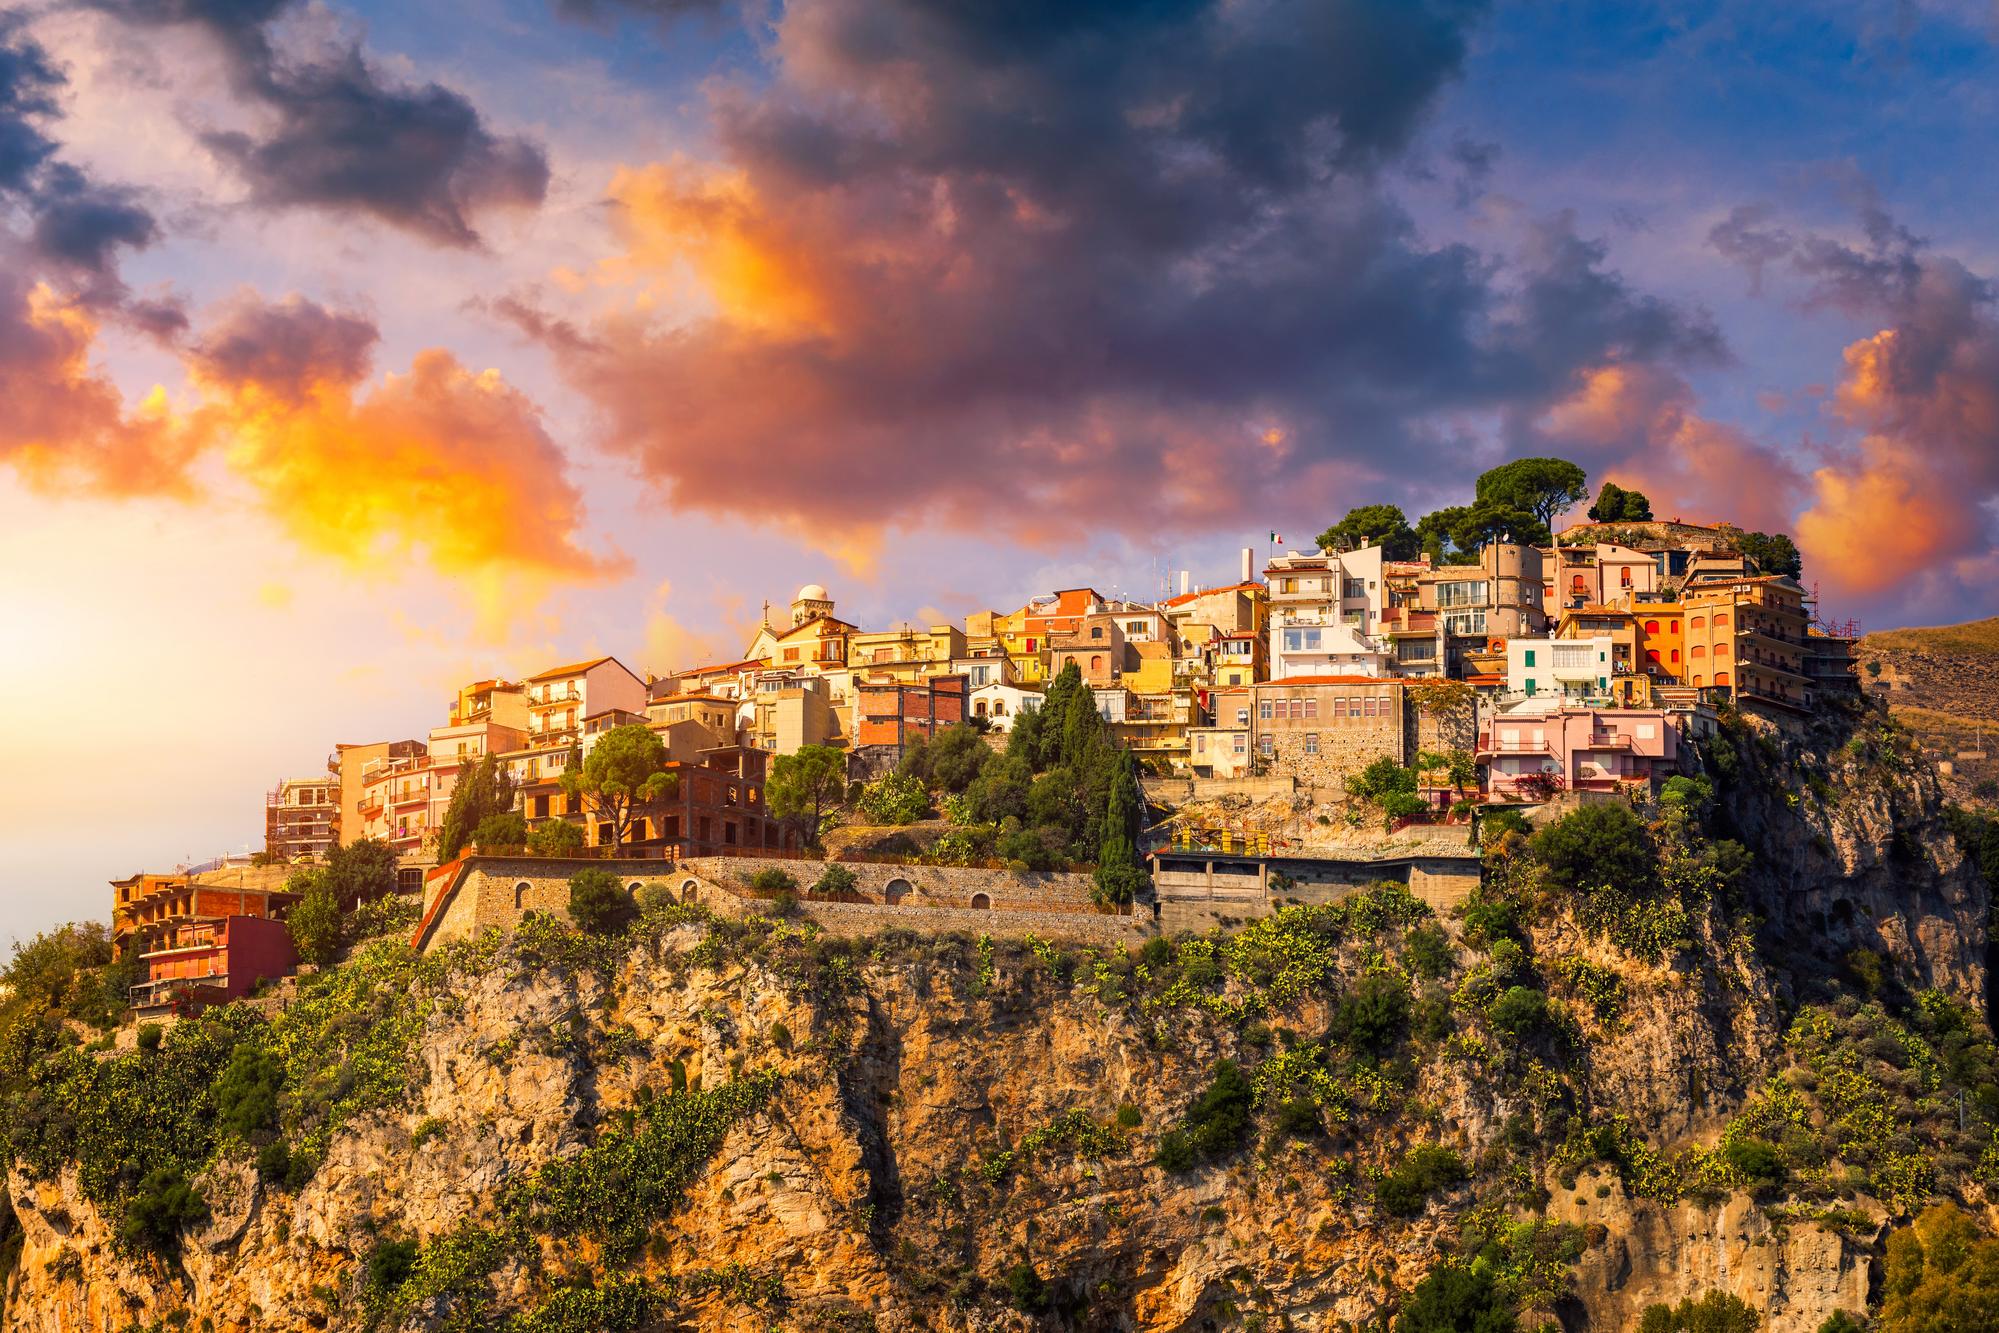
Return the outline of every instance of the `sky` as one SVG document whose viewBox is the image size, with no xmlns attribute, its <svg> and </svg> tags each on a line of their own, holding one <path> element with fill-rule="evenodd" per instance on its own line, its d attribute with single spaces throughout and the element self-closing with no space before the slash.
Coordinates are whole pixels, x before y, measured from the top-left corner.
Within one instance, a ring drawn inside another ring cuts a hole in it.
<svg viewBox="0 0 1999 1333">
<path fill-rule="evenodd" d="M 1650 496 L 1659 514 L 1794 534 L 1824 615 L 1878 628 L 1999 613 L 1999 500 L 1998 7 L 1980 3 L 1476 3 L 1471 0 L 501 0 L 392 4 L 283 0 L 39 0 L 0 7 L 0 685 L 10 742 L 0 774 L 0 939 L 106 913 L 107 879 L 256 846 L 266 789 L 321 770 L 334 744 L 423 735 L 460 683 L 605 653 L 657 673 L 735 657 L 763 612 L 817 581 L 861 624 L 927 623 L 1078 583 L 1148 597 L 1177 569 L 1228 582 L 1242 545 L 1299 547 L 1354 505 L 1389 500 L 1411 514 L 1465 501 L 1478 471 L 1512 457 L 1556 454 Z"/>
</svg>

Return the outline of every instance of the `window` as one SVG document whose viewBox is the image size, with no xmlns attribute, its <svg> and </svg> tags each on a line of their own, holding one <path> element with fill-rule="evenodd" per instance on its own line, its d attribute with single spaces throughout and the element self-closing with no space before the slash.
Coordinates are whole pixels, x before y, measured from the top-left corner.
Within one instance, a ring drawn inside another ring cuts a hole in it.
<svg viewBox="0 0 1999 1333">
<path fill-rule="evenodd" d="M 1524 690 L 1527 695 L 1534 695 L 1537 691 L 1537 681 L 1533 678 L 1527 678 L 1524 682 Z"/>
<path fill-rule="evenodd" d="M 1306 697 L 1303 701 L 1302 719 L 1307 720 L 1316 720 L 1318 715 L 1318 701 L 1316 697 Z"/>
<path fill-rule="evenodd" d="M 1485 606 L 1488 600 L 1488 584 L 1484 581 L 1472 581 L 1460 580 L 1439 583 L 1435 586 L 1438 608 Z"/>
<path fill-rule="evenodd" d="M 1524 660 L 1523 665 L 1527 667 L 1534 667 L 1536 664 L 1536 653 L 1534 649 L 1526 649 L 1524 652 Z"/>
<path fill-rule="evenodd" d="M 1283 638 L 1285 652 L 1304 652 L 1319 651 L 1322 643 L 1322 631 L 1317 628 L 1298 628 L 1285 630 Z"/>
<path fill-rule="evenodd" d="M 1319 752 L 1319 738 L 1317 733 L 1307 733 L 1304 738 L 1303 749 L 1305 754 L 1316 756 Z"/>
<path fill-rule="evenodd" d="M 1681 658 L 1680 650 L 1673 648 L 1670 652 L 1670 659 L 1672 663 L 1677 664 L 1680 662 Z"/>
<path fill-rule="evenodd" d="M 1236 709 L 1236 725 L 1246 727 L 1249 720 L 1249 710 L 1245 707 Z"/>
<path fill-rule="evenodd" d="M 1242 734 L 1238 734 L 1233 737 L 1233 752 L 1237 755 L 1242 755 L 1246 753 L 1246 749 L 1247 737 Z"/>
<path fill-rule="evenodd" d="M 783 660 L 787 662 L 796 662 L 800 660 L 801 649 L 795 647 L 784 649 Z"/>
<path fill-rule="evenodd" d="M 1103 657 L 1100 655 L 1092 655 L 1090 659 L 1090 670 L 1094 673 L 1099 672 L 1103 666 Z"/>
<path fill-rule="evenodd" d="M 1705 628 L 1707 623 L 1705 616 L 1695 616 L 1691 622 L 1690 628 L 1697 631 Z"/>
<path fill-rule="evenodd" d="M 1446 633 L 1454 635 L 1483 635 L 1486 629 L 1486 613 L 1484 609 L 1472 611 L 1453 612 L 1444 617 L 1444 621 Z"/>
<path fill-rule="evenodd" d="M 1725 643 L 1719 643 L 1714 646 L 1713 655 L 1717 658 L 1728 656 L 1731 650 L 1729 645 Z"/>
<path fill-rule="evenodd" d="M 1348 578 L 1343 580 L 1342 595 L 1343 599 L 1355 599 L 1364 598 L 1366 594 L 1366 586 L 1364 580 L 1352 578 Z"/>
<path fill-rule="evenodd" d="M 513 906 L 516 911 L 523 910 L 532 887 L 529 882 L 523 881 L 514 885 L 513 898 Z"/>
<path fill-rule="evenodd" d="M 1258 737 L 1258 750 L 1260 755 L 1265 758 L 1271 757 L 1274 752 L 1274 738 L 1266 734 Z"/>
<path fill-rule="evenodd" d="M 1648 635 L 1656 635 L 1660 633 L 1660 626 L 1658 621 L 1654 620 L 1649 620 L 1645 622 L 1645 633 Z"/>
<path fill-rule="evenodd" d="M 1621 576 L 1620 581 L 1621 587 L 1629 589 L 1632 585 L 1632 570 L 1628 567 L 1621 568 Z"/>
<path fill-rule="evenodd" d="M 728 845 L 736 845 L 738 838 L 738 825 L 733 821 L 724 821 L 724 843 Z"/>
<path fill-rule="evenodd" d="M 1093 640 L 1101 640 L 1103 637 L 1103 628 L 1100 626 L 1092 626 L 1090 632 L 1090 638 Z"/>
<path fill-rule="evenodd" d="M 1268 721 L 1273 719 L 1273 701 L 1269 699 L 1263 699 L 1258 702 L 1258 715 L 1260 720 Z"/>
<path fill-rule="evenodd" d="M 1697 644 L 1691 648 L 1691 656 L 1695 658 L 1700 658 L 1706 656 L 1706 646 Z"/>
</svg>

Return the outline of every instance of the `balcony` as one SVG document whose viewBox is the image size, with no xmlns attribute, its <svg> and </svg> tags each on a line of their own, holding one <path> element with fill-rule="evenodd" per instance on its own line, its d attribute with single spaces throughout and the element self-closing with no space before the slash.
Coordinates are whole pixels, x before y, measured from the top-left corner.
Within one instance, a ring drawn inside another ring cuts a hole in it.
<svg viewBox="0 0 1999 1333">
<path fill-rule="evenodd" d="M 566 691 L 550 690 L 537 695 L 529 695 L 528 702 L 531 708 L 544 708 L 582 702 L 583 697 L 582 692 L 573 689 Z"/>
<path fill-rule="evenodd" d="M 1633 744 L 1633 736 L 1616 733 L 1594 733 L 1590 738 L 1587 748 L 1591 750 L 1612 750 L 1631 751 Z"/>
</svg>

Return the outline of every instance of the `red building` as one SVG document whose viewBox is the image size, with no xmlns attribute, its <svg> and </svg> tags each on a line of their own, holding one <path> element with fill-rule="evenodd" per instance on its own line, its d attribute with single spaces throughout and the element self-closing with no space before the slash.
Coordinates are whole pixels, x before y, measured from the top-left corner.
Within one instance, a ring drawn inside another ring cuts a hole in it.
<svg viewBox="0 0 1999 1333">
<path fill-rule="evenodd" d="M 936 676 L 920 682 L 860 682 L 855 686 L 858 718 L 856 745 L 861 752 L 892 750 L 897 761 L 908 744 L 930 739 L 937 730 L 964 722 L 968 715 L 969 677 L 963 674 Z"/>
<path fill-rule="evenodd" d="M 130 988 L 130 1004 L 139 1017 L 160 1014 L 179 1005 L 198 1008 L 242 998 L 263 980 L 285 975 L 297 967 L 297 955 L 287 928 L 281 921 L 265 917 L 233 915 L 218 919 L 179 922 L 154 937 L 141 955 L 147 969 L 147 980 Z"/>
</svg>

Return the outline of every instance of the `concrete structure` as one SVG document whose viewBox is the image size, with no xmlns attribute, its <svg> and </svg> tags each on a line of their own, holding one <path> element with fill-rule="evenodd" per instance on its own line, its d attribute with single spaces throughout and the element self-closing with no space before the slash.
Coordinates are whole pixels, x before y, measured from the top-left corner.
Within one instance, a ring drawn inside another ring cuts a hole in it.
<svg viewBox="0 0 1999 1333">
<path fill-rule="evenodd" d="M 856 685 L 857 706 L 856 749 L 879 752 L 877 758 L 892 752 L 896 762 L 909 744 L 917 740 L 928 740 L 937 730 L 963 722 L 968 715 L 969 691 L 966 677 L 959 675 L 932 678 L 919 683 L 862 681 Z"/>
<path fill-rule="evenodd" d="M 278 918 L 297 898 L 284 889 L 292 868 L 285 866 L 231 867 L 198 874 L 141 874 L 113 882 L 113 942 L 136 941 L 143 952 L 177 927 L 239 916 Z"/>
<path fill-rule="evenodd" d="M 441 804 L 437 799 L 436 778 L 441 774 L 456 775 L 457 762 L 434 765 L 426 748 L 415 753 L 391 755 L 366 761 L 361 767 L 361 797 L 356 809 L 360 820 L 359 837 L 386 841 L 400 856 L 424 853 L 435 836 Z"/>
<path fill-rule="evenodd" d="M 285 861 L 322 856 L 335 844 L 336 826 L 340 811 L 340 787 L 337 777 L 330 773 L 319 776 L 284 780 L 265 797 L 266 852 Z"/>
<path fill-rule="evenodd" d="M 1729 690 L 1736 698 L 1796 711 L 1808 708 L 1812 702 L 1811 683 L 1805 668 L 1808 618 L 1800 585 L 1786 576 L 1760 576 L 1690 585 L 1681 597 L 1685 609 L 1688 662 L 1687 683 L 1697 687 Z"/>
<path fill-rule="evenodd" d="M 1609 700 L 1614 672 L 1612 638 L 1608 634 L 1582 638 L 1508 639 L 1506 689 L 1511 696 L 1531 697 L 1549 694 L 1577 699 Z"/>
<path fill-rule="evenodd" d="M 1048 649 L 1050 679 L 1057 677 L 1071 664 L 1077 668 L 1083 684 L 1092 688 L 1120 686 L 1128 666 L 1134 664 L 1125 636 L 1122 617 L 1097 604 L 1079 617 L 1075 629 L 1052 640 Z"/>
<path fill-rule="evenodd" d="M 1254 768 L 1260 775 L 1293 779 L 1308 787 L 1341 791 L 1347 778 L 1381 756 L 1406 764 L 1409 755 L 1405 683 L 1395 679 L 1369 676 L 1329 676 L 1281 678 L 1251 686 L 1251 746 Z"/>
<path fill-rule="evenodd" d="M 338 743 L 328 765 L 329 771 L 337 774 L 340 791 L 340 807 L 336 818 L 334 832 L 337 845 L 346 845 L 367 836 L 366 821 L 361 809 L 366 792 L 367 777 L 387 761 L 408 759 L 427 754 L 427 743 L 414 739 L 357 744 Z"/>
<path fill-rule="evenodd" d="M 1265 916 L 1287 903 L 1332 903 L 1384 882 L 1399 883 L 1442 915 L 1463 903 L 1480 884 L 1481 868 L 1478 851 L 1468 845 L 1453 846 L 1439 839 L 1417 844 L 1400 853 L 1346 857 L 1290 855 L 1260 856 L 1212 851 L 1160 849 L 1148 857 L 1163 930 L 1201 930 L 1227 919 Z M 1278 873 L 1288 881 L 1280 892 L 1272 883 Z"/>
<path fill-rule="evenodd" d="M 772 755 L 790 755 L 807 745 L 830 745 L 845 749 L 850 738 L 841 710 L 835 707 L 831 683 L 825 678 L 794 669 L 759 673 L 758 690 L 753 700 L 755 712 L 751 745 Z"/>
<path fill-rule="evenodd" d="M 648 684 L 611 656 L 560 666 L 528 679 L 526 698 L 530 718 L 529 745 L 535 748 L 562 747 L 581 740 L 581 720 L 614 707 L 642 715 L 648 702 Z"/>
<path fill-rule="evenodd" d="M 413 947 L 428 949 L 454 939 L 473 938 L 488 929 L 511 931 L 531 912 L 567 917 L 570 876 L 585 868 L 610 870 L 632 894 L 653 881 L 666 885 L 676 899 L 715 905 L 716 891 L 740 902 L 757 898 L 748 881 L 759 869 L 774 868 L 792 877 L 800 899 L 825 870 L 825 861 L 744 857 L 692 858 L 676 863 L 646 858 L 582 859 L 474 856 L 438 868 L 427 880 L 425 915 L 411 936 Z M 1090 900 L 1094 877 L 1085 874 L 842 861 L 858 880 L 852 902 L 882 909 L 870 918 L 876 929 L 895 926 L 935 929 L 962 926 L 957 913 L 979 913 L 974 922 L 990 924 L 1008 914 L 1034 918 L 1045 932 L 1066 917 L 1096 916 Z M 1104 917 L 1105 921 L 1136 924 L 1137 914 Z"/>
<path fill-rule="evenodd" d="M 187 1012 L 240 998 L 264 980 L 284 976 L 296 968 L 298 959 L 289 931 L 281 921 L 259 916 L 233 915 L 217 919 L 179 922 L 158 934 L 140 955 L 146 967 L 146 980 L 131 987 L 127 998 L 136 1016 L 143 1019 L 171 1011 Z"/>
<path fill-rule="evenodd" d="M 1625 597 L 1655 593 L 1661 589 L 1661 568 L 1655 553 L 1620 544 L 1602 541 L 1586 546 L 1565 546 L 1557 542 L 1551 549 L 1544 603 L 1551 614 L 1584 606 L 1608 604 Z"/>
<path fill-rule="evenodd" d="M 1558 779 L 1560 791 L 1613 791 L 1636 784 L 1651 790 L 1680 768 L 1680 730 L 1672 715 L 1663 710 L 1597 709 L 1567 705 L 1557 698 L 1528 699 L 1491 718 L 1478 740 L 1476 757 L 1489 767 L 1489 794 L 1496 800 L 1536 799 L 1536 783 L 1550 777 Z"/>
<path fill-rule="evenodd" d="M 993 729 L 1004 732 L 1010 730 L 1014 720 L 1024 711 L 1040 707 L 1043 700 L 1043 691 L 1019 685 L 994 683 L 973 688 L 971 695 L 971 717 L 987 719 Z"/>
<path fill-rule="evenodd" d="M 1377 634 L 1386 604 L 1380 547 L 1369 547 L 1358 551 L 1304 555 L 1294 552 L 1272 558 L 1265 570 L 1270 610 L 1268 659 L 1271 679 L 1334 674 L 1379 676 L 1388 674 L 1389 653 Z"/>
</svg>

